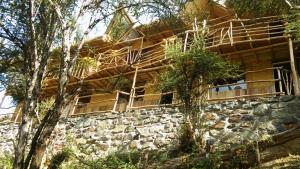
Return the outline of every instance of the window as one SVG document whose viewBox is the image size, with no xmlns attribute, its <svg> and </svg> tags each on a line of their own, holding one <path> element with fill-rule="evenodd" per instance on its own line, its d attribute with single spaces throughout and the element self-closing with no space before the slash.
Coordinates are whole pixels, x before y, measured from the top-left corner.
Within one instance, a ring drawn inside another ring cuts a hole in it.
<svg viewBox="0 0 300 169">
<path fill-rule="evenodd" d="M 160 104 L 172 104 L 173 97 L 173 93 L 163 94 L 163 93 L 167 93 L 164 91 L 162 91 L 162 94 L 160 99 Z"/>
</svg>

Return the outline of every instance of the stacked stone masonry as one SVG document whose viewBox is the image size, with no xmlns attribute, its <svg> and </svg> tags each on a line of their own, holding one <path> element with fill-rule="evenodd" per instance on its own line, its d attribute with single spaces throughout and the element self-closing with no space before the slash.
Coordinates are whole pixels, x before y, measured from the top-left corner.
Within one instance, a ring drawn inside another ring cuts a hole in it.
<svg viewBox="0 0 300 169">
<path fill-rule="evenodd" d="M 183 121 L 183 116 L 177 108 L 157 108 L 153 109 L 144 109 L 120 113 L 106 112 L 108 113 L 97 113 L 90 115 L 74 116 L 62 119 L 60 121 L 52 135 L 52 141 L 49 145 L 47 153 L 52 154 L 58 152 L 71 140 L 82 150 L 95 157 L 106 155 L 119 150 L 128 150 L 137 149 L 141 151 L 163 149 L 178 143 L 178 131 Z M 229 101 L 218 103 L 211 103 L 206 106 L 201 119 L 205 124 L 203 129 L 204 133 L 203 137 L 216 147 L 224 149 L 234 145 L 239 145 L 251 141 L 267 139 L 273 134 L 279 133 L 294 127 L 300 125 L 300 98 L 293 96 L 283 96 L 279 97 L 251 100 L 241 100 Z M 0 125 L 0 154 L 13 154 L 13 142 L 16 137 L 18 126 L 15 124 L 2 122 Z"/>
</svg>

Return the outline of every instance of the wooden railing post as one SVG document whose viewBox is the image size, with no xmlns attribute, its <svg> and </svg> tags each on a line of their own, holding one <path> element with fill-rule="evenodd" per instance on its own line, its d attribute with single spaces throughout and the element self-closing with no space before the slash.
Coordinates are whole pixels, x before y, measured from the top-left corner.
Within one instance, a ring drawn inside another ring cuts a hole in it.
<svg viewBox="0 0 300 169">
<path fill-rule="evenodd" d="M 119 90 L 117 90 L 116 99 L 115 103 L 114 104 L 113 111 L 116 112 L 117 104 L 118 104 L 119 94 Z"/>
<path fill-rule="evenodd" d="M 282 84 L 282 80 L 281 73 L 279 68 L 277 68 L 277 72 L 279 81 L 279 86 L 280 92 L 283 92 Z"/>
<path fill-rule="evenodd" d="M 211 85 L 208 85 L 207 100 L 210 100 L 210 93 Z"/>
<path fill-rule="evenodd" d="M 189 34 L 188 30 L 186 33 L 186 35 L 184 45 L 184 53 L 186 51 L 188 38 Z"/>
<path fill-rule="evenodd" d="M 135 85 L 137 76 L 138 68 L 137 66 L 135 72 L 134 76 L 131 90 L 130 95 L 129 104 L 128 102 L 127 110 L 130 110 L 132 108 L 134 100 L 135 90 Z"/>
<path fill-rule="evenodd" d="M 293 47 L 293 43 L 291 37 L 289 37 L 288 42 L 289 40 L 289 45 L 290 61 L 291 69 L 292 77 L 294 84 L 293 82 L 294 90 L 294 94 L 298 96 L 300 95 L 299 82 L 298 74 L 297 70 L 295 66 L 295 61 Z"/>
<path fill-rule="evenodd" d="M 230 36 L 229 35 L 231 46 L 233 46 L 233 24 L 231 20 L 230 25 L 230 32 L 229 30 Z"/>
<path fill-rule="evenodd" d="M 76 107 L 77 103 L 78 105 L 79 97 L 77 95 L 75 98 L 75 102 L 73 106 L 73 108 L 70 114 L 71 115 L 73 115 L 75 111 Z"/>
</svg>

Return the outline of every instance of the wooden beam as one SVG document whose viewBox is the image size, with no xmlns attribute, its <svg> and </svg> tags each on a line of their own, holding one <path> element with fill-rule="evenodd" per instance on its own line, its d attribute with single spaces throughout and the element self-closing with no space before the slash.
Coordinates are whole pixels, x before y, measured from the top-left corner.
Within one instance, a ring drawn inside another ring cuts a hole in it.
<svg viewBox="0 0 300 169">
<path fill-rule="evenodd" d="M 79 99 L 78 94 L 75 98 L 75 103 L 73 104 L 73 108 L 70 114 L 73 115 L 76 109 L 76 105 L 78 104 Z"/>
<path fill-rule="evenodd" d="M 186 51 L 188 38 L 189 34 L 189 32 L 186 32 L 186 35 L 184 43 L 184 53 Z"/>
<path fill-rule="evenodd" d="M 130 95 L 129 102 L 127 106 L 127 111 L 131 109 L 133 105 L 135 92 L 135 85 L 138 71 L 138 67 L 137 66 L 135 72 L 134 76 L 131 90 Z"/>
<path fill-rule="evenodd" d="M 242 53 L 247 53 L 249 52 L 261 50 L 270 48 L 275 47 L 286 45 L 288 45 L 288 43 L 286 42 L 282 42 L 284 43 L 280 43 L 272 45 L 260 47 L 251 49 L 241 50 L 236 52 L 232 52 L 224 54 L 221 54 L 221 56 L 232 55 Z"/>
<path fill-rule="evenodd" d="M 119 91 L 117 91 L 116 97 L 113 109 L 114 112 L 116 112 L 117 105 L 118 103 L 119 95 Z"/>
<path fill-rule="evenodd" d="M 290 59 L 291 71 L 293 80 L 294 92 L 295 95 L 298 96 L 300 95 L 299 83 L 299 79 L 297 70 L 295 64 L 294 52 L 293 47 L 293 43 L 291 38 L 289 36 L 288 42 L 289 40 L 289 47 Z"/>
<path fill-rule="evenodd" d="M 279 80 L 279 84 L 280 92 L 283 92 L 282 84 L 282 80 L 281 73 L 280 69 L 277 69 L 278 78 Z"/>
<path fill-rule="evenodd" d="M 280 95 L 284 95 L 284 92 L 275 92 L 273 93 L 264 93 L 260 94 L 246 95 L 231 97 L 223 98 L 219 98 L 207 100 L 207 101 L 211 102 L 216 101 L 231 100 L 234 99 L 249 98 L 262 97 L 271 96 Z"/>
</svg>

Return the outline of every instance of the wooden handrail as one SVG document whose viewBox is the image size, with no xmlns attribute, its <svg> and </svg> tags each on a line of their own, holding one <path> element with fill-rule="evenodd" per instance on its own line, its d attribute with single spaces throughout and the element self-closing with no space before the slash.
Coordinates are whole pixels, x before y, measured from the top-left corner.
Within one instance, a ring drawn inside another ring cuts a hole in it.
<svg viewBox="0 0 300 169">
<path fill-rule="evenodd" d="M 159 93 L 155 94 L 157 93 L 152 94 L 138 95 L 132 97 L 137 98 L 148 96 L 155 96 L 160 95 L 158 96 L 163 95 L 165 95 L 175 93 L 173 92 L 166 92 L 164 93 Z"/>
<path fill-rule="evenodd" d="M 258 97 L 267 96 L 282 95 L 286 94 L 283 92 L 275 92 L 273 93 L 264 93 L 258 94 L 246 95 L 238 96 L 223 98 L 210 99 L 206 101 L 216 101 L 229 100 L 233 99 L 248 98 Z"/>
<path fill-rule="evenodd" d="M 225 87 L 235 85 L 237 85 L 249 83 L 259 83 L 274 82 L 282 80 L 280 79 L 273 79 L 271 80 L 263 80 L 249 81 L 234 83 L 221 85 L 213 86 L 209 87 L 209 89 L 220 87 Z"/>
<path fill-rule="evenodd" d="M 73 105 L 75 106 L 79 106 L 92 104 L 96 104 L 105 102 L 116 101 L 116 99 L 110 99 L 106 100 L 103 100 L 95 102 L 85 103 Z"/>
</svg>

